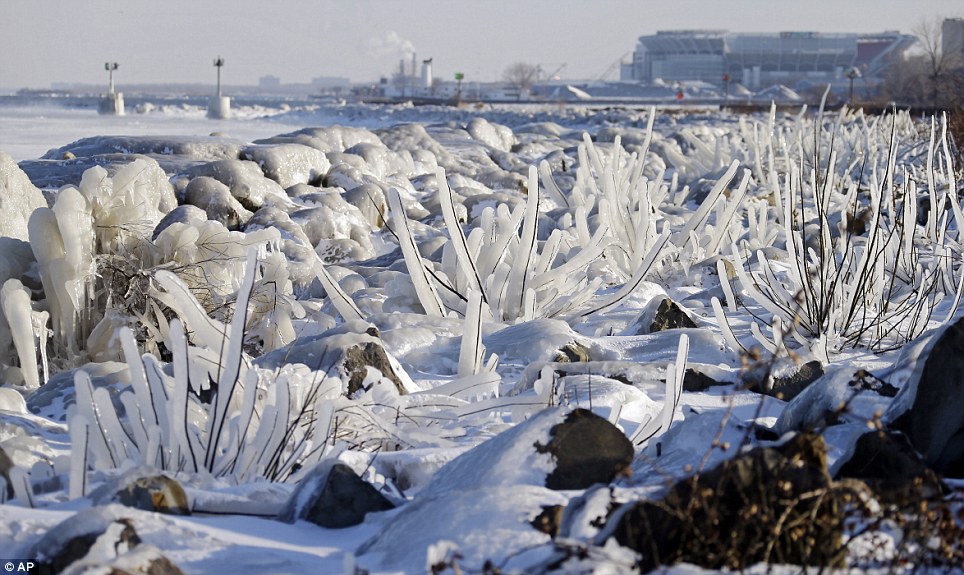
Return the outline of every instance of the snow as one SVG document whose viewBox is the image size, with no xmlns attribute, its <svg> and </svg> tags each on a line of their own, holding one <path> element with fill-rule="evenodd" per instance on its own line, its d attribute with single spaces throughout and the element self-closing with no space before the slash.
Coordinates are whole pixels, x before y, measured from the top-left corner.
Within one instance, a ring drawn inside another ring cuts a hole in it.
<svg viewBox="0 0 964 575">
<path fill-rule="evenodd" d="M 27 557 L 75 533 L 106 528 L 115 518 L 129 518 L 146 546 L 120 555 L 98 547 L 90 562 L 138 561 L 157 550 L 186 572 L 342 573 L 356 565 L 373 573 L 419 573 L 440 562 L 479 572 L 488 560 L 505 573 L 539 570 L 566 548 L 579 549 L 562 567 L 622 573 L 633 566 L 633 553 L 595 538 L 613 493 L 621 500 L 656 494 L 670 478 L 681 478 L 788 431 L 846 400 L 846 379 L 861 367 L 902 389 L 896 399 L 864 395 L 852 402 L 845 423 L 824 432 L 831 469 L 846 459 L 866 421 L 907 407 L 929 340 L 924 332 L 952 313 L 953 288 L 935 305 L 932 320 L 894 330 L 910 333 L 902 353 L 848 345 L 846 326 L 820 340 L 781 315 L 805 275 L 792 265 L 792 229 L 776 190 L 803 182 L 766 132 L 772 124 L 783 140 L 814 136 L 809 115 L 666 114 L 578 105 L 485 106 L 478 109 L 305 102 L 235 102 L 230 119 L 207 120 L 202 106 L 146 102 L 124 117 L 99 117 L 93 109 L 0 104 L 0 202 L 0 244 L 2 383 L 0 387 L 0 444 L 32 489 L 0 504 L 0 547 Z M 664 433 L 638 445 L 630 477 L 582 492 L 555 492 L 544 487 L 552 456 L 535 450 L 574 407 L 590 409 L 630 435 L 654 421 Z M 341 531 L 279 521 L 299 484 L 339 460 L 400 505 Z M 91 495 L 137 464 L 108 465 L 105 457 L 126 450 L 147 464 L 169 464 L 195 510 L 191 517 L 166 516 L 101 502 Z M 739 383 L 746 372 L 784 375 L 813 357 L 826 357 L 826 377 L 791 403 L 743 390 Z M 839 115 L 841 153 L 865 145 L 868 155 L 888 155 L 891 127 L 845 110 Z M 943 171 L 922 172 L 918 126 L 902 115 L 893 129 L 903 139 L 895 152 L 908 179 L 948 183 Z M 863 156 L 836 159 L 840 191 L 825 202 L 834 217 L 880 182 L 853 168 Z M 364 370 L 361 387 L 348 397 L 343 351 L 382 346 L 401 388 L 375 369 Z M 244 472 L 222 460 L 212 472 L 195 470 L 169 452 L 207 445 L 217 423 L 225 422 L 219 455 L 236 454 Z M 699 327 L 643 334 L 659 300 L 677 300 Z M 935 292 L 957 285 L 961 271 L 924 246 L 913 259 L 933 274 L 949 272 Z M 550 505 L 567 506 L 564 529 L 556 543 L 528 523 Z M 711 377 L 720 385 L 672 398 L 675 375 L 689 367 Z M 949 231 L 923 227 L 903 244 L 925 246 L 956 237 L 959 224 L 948 209 Z M 882 531 L 863 536 L 855 556 L 874 560 L 875 536 L 886 559 L 898 535 Z M 210 406 L 199 397 L 213 385 L 236 391 Z M 272 452 L 285 459 L 274 479 L 266 477 Z M 571 361 L 565 350 L 586 353 L 588 361 Z M 773 87 L 782 100 L 799 97 L 783 87 Z M 88 431 L 86 450 L 72 449 Z"/>
</svg>

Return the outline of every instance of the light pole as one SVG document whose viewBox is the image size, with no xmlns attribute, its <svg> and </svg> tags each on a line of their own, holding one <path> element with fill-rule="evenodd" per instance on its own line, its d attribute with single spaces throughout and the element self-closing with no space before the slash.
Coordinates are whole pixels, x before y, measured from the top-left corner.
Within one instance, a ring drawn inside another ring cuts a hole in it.
<svg viewBox="0 0 964 575">
<path fill-rule="evenodd" d="M 111 95 L 115 93 L 114 87 L 113 76 L 113 71 L 117 70 L 120 65 L 116 62 L 106 62 L 104 66 L 109 73 L 109 94 Z"/>
<path fill-rule="evenodd" d="M 724 73 L 722 77 L 723 82 L 724 86 L 724 109 L 728 104 L 728 88 L 730 80 L 730 74 Z"/>
<path fill-rule="evenodd" d="M 856 67 L 852 67 L 847 70 L 846 75 L 849 80 L 849 98 L 848 102 L 852 107 L 854 103 L 854 79 L 861 77 L 860 71 Z"/>
<path fill-rule="evenodd" d="M 217 96 L 221 97 L 222 93 L 221 88 L 221 69 L 224 65 L 224 59 L 220 56 L 214 60 L 214 65 L 217 69 Z"/>
</svg>

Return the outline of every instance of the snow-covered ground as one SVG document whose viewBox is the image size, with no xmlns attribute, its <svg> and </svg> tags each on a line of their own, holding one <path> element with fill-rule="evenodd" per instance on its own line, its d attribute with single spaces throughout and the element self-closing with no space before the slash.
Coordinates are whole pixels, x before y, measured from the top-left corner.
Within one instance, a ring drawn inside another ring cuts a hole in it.
<svg viewBox="0 0 964 575">
<path fill-rule="evenodd" d="M 908 117 L 868 118 L 859 113 L 740 116 L 702 110 L 666 111 L 560 106 L 411 107 L 308 102 L 235 105 L 231 120 L 209 120 L 200 106 L 145 102 L 118 118 L 51 101 L 0 106 L 0 192 L 4 193 L 1 342 L 0 446 L 14 465 L 0 469 L 13 492 L 0 507 L 0 560 L 35 560 L 73 535 L 108 530 L 72 572 L 104 565 L 143 565 L 159 553 L 186 573 L 585 572 L 628 572 L 639 556 L 606 535 L 609 506 L 661 494 L 670 479 L 684 478 L 807 425 L 822 430 L 831 473 L 851 458 L 857 436 L 914 397 L 850 392 L 861 368 L 898 389 L 916 386 L 928 348 L 921 335 L 957 319 L 962 271 L 957 200 L 960 162 L 929 124 Z M 613 489 L 551 488 L 560 457 L 544 450 L 576 407 L 592 411 L 632 443 L 631 461 L 607 480 Z M 328 529 L 304 518 L 336 460 L 345 464 L 396 508 L 369 512 L 361 525 Z M 167 515 L 117 504 L 124 484 L 161 470 L 178 479 L 192 515 Z M 847 548 L 850 565 L 871 570 L 895 560 L 895 535 L 881 527 L 875 543 L 855 539 Z M 529 524 L 548 506 L 568 506 L 556 540 Z M 790 389 L 815 364 L 817 383 L 790 405 L 768 390 Z M 125 552 L 111 542 L 124 517 L 143 541 Z M 910 194 L 926 197 L 944 217 L 930 219 Z M 844 403 L 836 426 L 821 420 Z"/>
</svg>

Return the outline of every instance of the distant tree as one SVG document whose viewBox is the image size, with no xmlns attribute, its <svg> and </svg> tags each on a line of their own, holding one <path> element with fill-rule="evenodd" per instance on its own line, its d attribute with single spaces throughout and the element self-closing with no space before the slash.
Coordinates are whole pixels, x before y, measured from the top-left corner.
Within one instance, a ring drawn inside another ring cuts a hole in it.
<svg viewBox="0 0 964 575">
<path fill-rule="evenodd" d="M 886 71 L 880 94 L 900 105 L 911 105 L 950 109 L 961 106 L 961 93 L 964 88 L 964 55 L 955 52 L 945 53 L 942 46 L 942 19 L 936 18 L 922 21 L 912 30 L 918 41 L 903 58 L 895 58 Z"/>
<path fill-rule="evenodd" d="M 918 38 L 918 45 L 922 53 L 925 75 L 925 103 L 931 106 L 940 107 L 947 107 L 953 105 L 959 98 L 959 91 L 961 87 L 962 59 L 962 53 L 947 53 L 943 52 L 942 23 L 942 18 L 924 19 L 914 28 L 913 32 Z"/>
<path fill-rule="evenodd" d="M 503 80 L 510 85 L 519 89 L 520 95 L 520 99 L 522 93 L 529 91 L 535 83 L 539 80 L 542 70 L 540 66 L 522 62 L 517 62 L 507 67 L 503 73 Z"/>
<path fill-rule="evenodd" d="M 926 63 L 922 55 L 904 57 L 900 56 L 894 57 L 884 73 L 883 81 L 880 87 L 880 95 L 886 100 L 895 103 L 899 106 L 913 105 L 918 106 L 924 104 L 927 98 L 928 84 Z"/>
</svg>

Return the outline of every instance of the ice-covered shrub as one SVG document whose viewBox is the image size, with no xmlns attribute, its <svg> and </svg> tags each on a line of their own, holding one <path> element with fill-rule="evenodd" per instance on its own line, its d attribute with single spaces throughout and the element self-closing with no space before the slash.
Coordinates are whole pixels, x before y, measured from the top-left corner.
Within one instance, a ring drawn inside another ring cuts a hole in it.
<svg viewBox="0 0 964 575">
<path fill-rule="evenodd" d="M 200 349 L 190 346 L 181 319 L 172 320 L 167 334 L 174 358 L 169 372 L 153 355 L 140 356 L 130 330 L 121 330 L 121 342 L 130 371 L 131 389 L 120 394 L 126 412 L 122 421 L 105 390 L 93 388 L 86 373 L 79 371 L 75 379 L 77 406 L 68 416 L 73 444 L 72 496 L 83 496 L 86 469 L 113 469 L 128 464 L 144 464 L 168 470 L 198 472 L 245 478 L 259 476 L 282 480 L 303 465 L 309 465 L 325 455 L 333 414 L 330 400 L 341 393 L 341 382 L 327 377 L 325 369 L 307 373 L 295 367 L 272 371 L 251 369 L 243 352 L 247 312 L 258 269 L 255 250 L 250 250 L 231 325 L 222 326 L 204 315 L 202 306 L 186 291 L 171 290 L 167 293 L 190 322 Z"/>
<path fill-rule="evenodd" d="M 780 254 L 769 253 L 747 241 L 731 245 L 730 253 L 746 303 L 753 302 L 769 317 L 775 334 L 786 332 L 801 342 L 813 342 L 818 355 L 845 346 L 865 346 L 876 350 L 898 347 L 926 330 L 937 305 L 947 297 L 952 299 L 947 318 L 955 314 L 961 294 L 959 231 L 963 220 L 957 192 L 955 170 L 944 133 L 938 140 L 933 124 L 924 167 L 902 158 L 896 128 L 902 117 L 898 113 L 889 128 L 879 123 L 835 125 L 832 132 L 822 127 L 799 129 L 793 134 L 797 140 L 782 138 L 782 163 L 788 167 L 787 173 L 778 176 L 770 161 L 769 185 L 773 188 L 786 252 Z M 882 140 L 890 142 L 875 154 L 868 150 L 843 167 L 838 161 L 838 142 Z M 813 156 L 801 155 L 808 133 L 816 133 Z M 918 203 L 923 197 L 931 209 L 920 214 Z M 769 342 L 758 334 L 757 338 L 768 348 L 779 342 Z M 730 289 L 724 272 L 720 273 L 726 291 Z M 851 176 L 860 161 L 860 175 Z"/>
<path fill-rule="evenodd" d="M 529 190 L 526 203 L 511 211 L 505 204 L 483 210 L 478 226 L 466 236 L 458 220 L 454 200 L 442 169 L 437 173 L 438 191 L 443 216 L 450 238 L 443 250 L 441 265 L 437 268 L 419 254 L 411 234 L 398 191 L 390 189 L 389 200 L 394 228 L 420 303 L 427 314 L 442 317 L 452 310 L 463 314 L 470 292 L 482 293 L 483 316 L 498 321 L 525 321 L 540 317 L 553 317 L 569 313 L 590 299 L 602 282 L 589 280 L 586 269 L 603 251 L 608 244 L 603 227 L 580 246 L 562 230 L 554 230 L 541 246 L 537 239 L 537 221 L 540 211 L 539 175 L 533 166 L 529 172 Z"/>
</svg>

